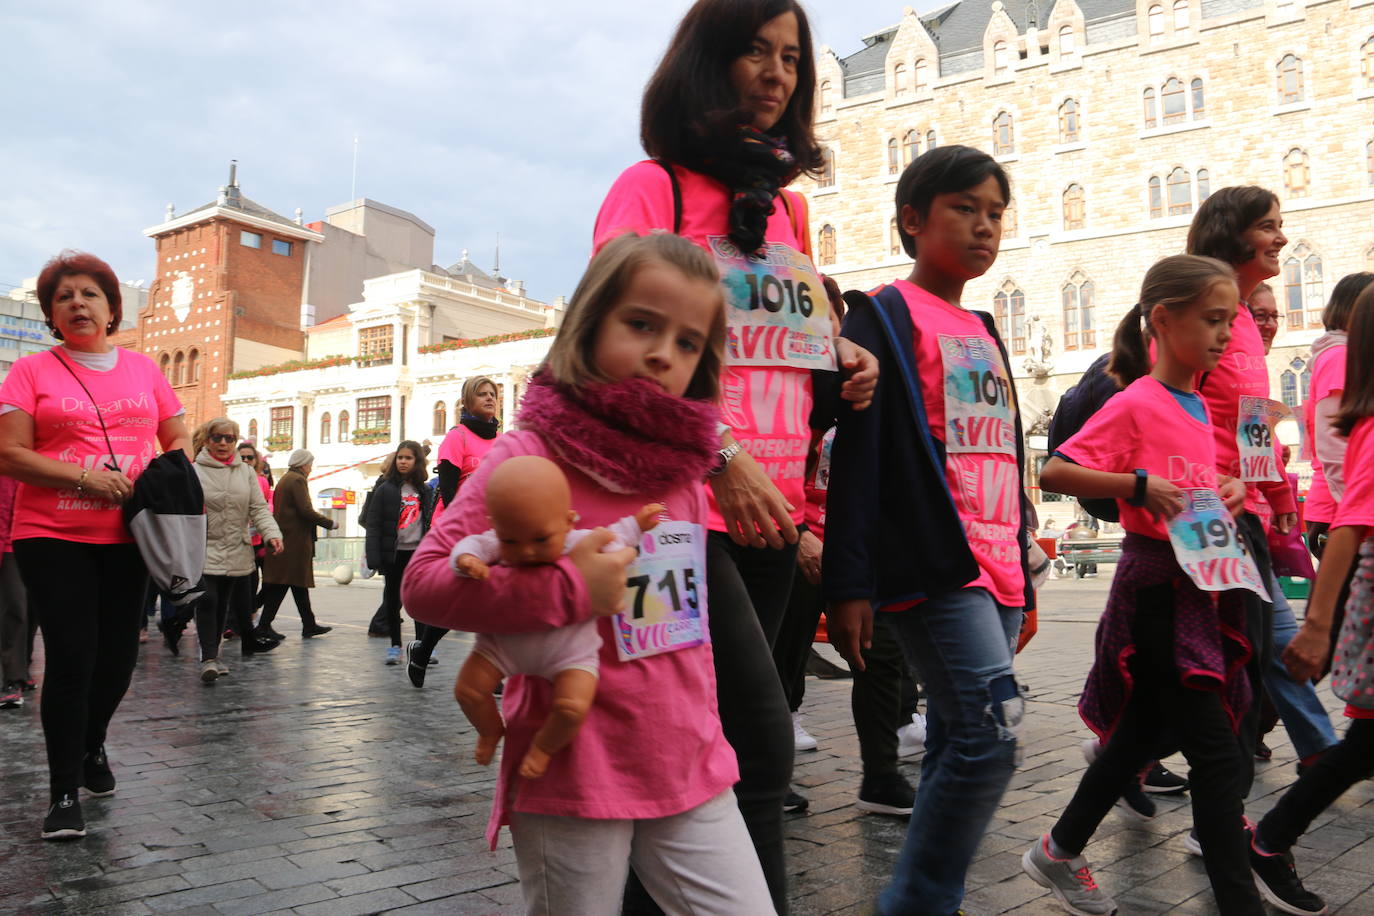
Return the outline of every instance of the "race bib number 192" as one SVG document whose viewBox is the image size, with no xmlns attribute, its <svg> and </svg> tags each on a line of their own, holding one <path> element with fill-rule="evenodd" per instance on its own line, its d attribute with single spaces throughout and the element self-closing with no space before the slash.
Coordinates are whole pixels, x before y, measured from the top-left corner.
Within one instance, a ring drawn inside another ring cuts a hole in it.
<svg viewBox="0 0 1374 916">
<path fill-rule="evenodd" d="M 1254 560 L 1239 535 L 1237 527 L 1216 491 L 1205 488 L 1183 489 L 1185 499 L 1184 510 L 1167 522 L 1170 541 L 1180 566 L 1199 589 L 1206 591 L 1223 591 L 1240 588 L 1249 590 L 1269 601 L 1270 597 Z"/>
<path fill-rule="evenodd" d="M 639 556 L 627 569 L 626 610 L 612 617 L 618 657 L 624 662 L 709 643 L 705 575 L 705 531 L 702 526 L 683 521 L 665 521 L 641 535 Z"/>
<path fill-rule="evenodd" d="M 1273 429 L 1275 423 L 1289 414 L 1288 409 L 1281 403 L 1263 397 L 1241 396 L 1237 421 L 1237 439 L 1240 461 L 1241 479 L 1248 483 L 1283 480 L 1276 453 Z"/>
</svg>

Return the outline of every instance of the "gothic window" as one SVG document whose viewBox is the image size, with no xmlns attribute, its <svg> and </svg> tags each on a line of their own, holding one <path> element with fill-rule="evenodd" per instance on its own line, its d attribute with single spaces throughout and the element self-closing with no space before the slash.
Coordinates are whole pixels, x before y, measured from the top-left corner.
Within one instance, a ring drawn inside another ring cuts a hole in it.
<svg viewBox="0 0 1374 916">
<path fill-rule="evenodd" d="M 435 405 L 433 411 L 433 416 L 432 435 L 438 436 L 445 435 L 448 429 L 447 418 L 447 408 L 445 402 L 439 400 Z"/>
<path fill-rule="evenodd" d="M 905 163 L 908 164 L 916 159 L 919 155 L 919 133 L 914 129 L 905 132 L 904 141 L 904 145 Z"/>
<path fill-rule="evenodd" d="M 888 170 L 889 174 L 897 174 L 900 170 L 901 166 L 898 141 L 894 138 L 890 138 L 887 143 L 888 157 Z"/>
<path fill-rule="evenodd" d="M 1294 372 L 1286 369 L 1280 376 L 1281 399 L 1284 404 L 1291 408 L 1296 408 L 1298 404 L 1298 391 L 1297 378 Z"/>
<path fill-rule="evenodd" d="M 1190 13 L 1188 0 L 1176 0 L 1173 4 L 1173 23 L 1175 36 L 1186 36 L 1190 28 Z"/>
<path fill-rule="evenodd" d="M 1148 129 L 1157 127 L 1157 107 L 1155 90 L 1152 88 L 1146 88 L 1143 93 L 1144 115 L 1144 127 Z"/>
<path fill-rule="evenodd" d="M 1085 196 L 1083 188 L 1076 183 L 1068 186 L 1063 195 L 1063 207 L 1064 229 L 1069 230 L 1082 229 L 1085 221 Z"/>
<path fill-rule="evenodd" d="M 917 93 L 923 93 L 928 89 L 929 83 L 929 65 L 925 59 L 919 59 L 915 62 L 914 69 L 914 88 Z"/>
<path fill-rule="evenodd" d="M 1014 153 L 1014 143 L 1013 122 L 1011 114 L 1006 111 L 1001 111 L 994 120 L 994 155 L 1008 155 Z"/>
<path fill-rule="evenodd" d="M 321 415 L 320 422 L 319 443 L 322 445 L 331 443 L 331 413 L 325 412 Z"/>
<path fill-rule="evenodd" d="M 1181 167 L 1177 167 L 1169 173 L 1167 180 L 1168 214 L 1172 216 L 1189 214 L 1192 210 L 1192 200 L 1191 177 L 1188 171 Z"/>
<path fill-rule="evenodd" d="M 1093 289 L 1093 283 L 1080 271 L 1075 271 L 1061 290 L 1064 317 L 1065 349 L 1092 349 L 1095 345 L 1095 335 Z"/>
<path fill-rule="evenodd" d="M 1010 49 L 1007 41 L 999 40 L 993 45 L 993 62 L 994 72 L 998 74 L 1002 74 L 1006 73 L 1010 65 Z"/>
<path fill-rule="evenodd" d="M 819 96 L 820 102 L 819 107 L 821 116 L 830 116 L 833 112 L 833 91 L 831 81 L 825 80 L 820 83 Z"/>
<path fill-rule="evenodd" d="M 1176 77 L 1172 77 L 1162 86 L 1161 95 L 1164 124 L 1174 124 L 1186 120 L 1187 114 L 1187 97 L 1182 80 Z"/>
<path fill-rule="evenodd" d="M 1197 201 L 1199 205 L 1210 196 L 1210 177 L 1208 169 L 1199 169 L 1196 174 L 1197 194 Z"/>
<path fill-rule="evenodd" d="M 1149 180 L 1149 196 L 1150 216 L 1153 218 L 1159 218 L 1163 216 L 1163 203 L 1162 184 L 1161 179 L 1157 176 L 1152 176 Z"/>
<path fill-rule="evenodd" d="M 164 352 L 159 359 L 159 367 L 162 373 L 170 384 L 171 379 L 171 358 L 170 354 Z"/>
<path fill-rule="evenodd" d="M 927 152 L 937 147 L 937 141 L 935 129 L 929 129 L 926 134 L 926 148 Z"/>
<path fill-rule="evenodd" d="M 1304 96 L 1304 84 L 1302 62 L 1299 58 L 1292 54 L 1287 54 L 1280 61 L 1277 70 L 1278 98 L 1279 104 L 1288 104 L 1301 101 Z"/>
<path fill-rule="evenodd" d="M 175 355 L 173 360 L 172 385 L 177 386 L 184 384 L 185 377 L 184 373 L 185 369 L 185 354 L 179 350 Z"/>
<path fill-rule="evenodd" d="M 1061 58 L 1071 58 L 1076 52 L 1075 38 L 1072 26 L 1066 25 L 1061 27 L 1058 34 L 1059 42 L 1059 53 Z"/>
<path fill-rule="evenodd" d="M 1159 5 L 1154 5 L 1149 8 L 1148 13 L 1148 28 L 1152 43 L 1156 43 L 1161 40 L 1165 31 L 1165 19 L 1163 7 Z"/>
<path fill-rule="evenodd" d="M 893 67 L 894 93 L 897 96 L 903 96 L 909 94 L 911 89 L 908 70 L 904 63 L 898 63 Z"/>
<path fill-rule="evenodd" d="M 818 243 L 818 257 L 820 265 L 833 265 L 836 260 L 836 231 L 833 226 L 826 224 L 820 229 Z"/>
<path fill-rule="evenodd" d="M 1323 267 L 1321 257 L 1313 252 L 1306 243 L 1299 243 L 1284 263 L 1283 273 L 1284 281 L 1284 302 L 1287 312 L 1287 325 L 1293 329 L 1300 329 L 1306 326 L 1309 313 L 1313 324 L 1317 322 L 1323 308 Z"/>
<path fill-rule="evenodd" d="M 1205 114 L 1205 103 L 1204 84 L 1202 78 L 1194 78 L 1191 82 L 1190 86 L 1192 98 L 1192 119 L 1197 120 L 1202 119 Z"/>
<path fill-rule="evenodd" d="M 1309 194 L 1310 173 L 1307 154 L 1302 149 L 1294 148 L 1284 157 L 1284 166 L 1285 184 L 1288 197 L 1303 197 Z"/>
<path fill-rule="evenodd" d="M 1361 74 L 1363 83 L 1366 88 L 1374 88 L 1374 37 L 1370 37 L 1363 45 L 1361 49 Z"/>
<path fill-rule="evenodd" d="M 1064 100 L 1059 109 L 1059 121 L 1060 143 L 1066 143 L 1077 142 L 1079 138 L 1079 104 L 1074 98 Z"/>
<path fill-rule="evenodd" d="M 1002 213 L 1002 235 L 1006 238 L 1011 238 L 1016 236 L 1018 232 L 1017 215 L 1016 208 L 1014 203 L 1008 203 Z"/>
<path fill-rule="evenodd" d="M 350 430 L 349 414 L 347 409 L 339 412 L 338 425 L 338 438 L 340 442 L 344 442 L 348 441 Z"/>
<path fill-rule="evenodd" d="M 1013 355 L 1025 354 L 1027 348 L 1025 304 L 1024 292 L 1008 279 L 994 296 L 994 312 L 999 332 Z"/>
<path fill-rule="evenodd" d="M 189 384 L 197 384 L 200 380 L 200 362 L 198 349 L 193 349 L 189 351 L 187 362 L 187 380 Z"/>
<path fill-rule="evenodd" d="M 817 183 L 819 188 L 824 188 L 833 187 L 835 183 L 835 155 L 833 149 L 825 148 L 822 153 L 823 159 L 820 176 Z"/>
<path fill-rule="evenodd" d="M 891 256 L 898 256 L 902 254 L 903 248 L 902 242 L 896 218 L 892 218 L 889 224 L 889 247 Z"/>
</svg>

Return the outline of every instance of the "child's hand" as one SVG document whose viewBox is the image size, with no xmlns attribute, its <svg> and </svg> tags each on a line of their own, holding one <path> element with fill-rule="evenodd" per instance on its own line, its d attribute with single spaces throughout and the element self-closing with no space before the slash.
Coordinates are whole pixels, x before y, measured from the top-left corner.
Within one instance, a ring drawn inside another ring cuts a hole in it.
<svg viewBox="0 0 1374 916">
<path fill-rule="evenodd" d="M 568 557 L 577 568 L 585 582 L 593 616 L 607 616 L 621 612 L 625 608 L 626 582 L 626 569 L 638 553 L 633 546 L 605 553 L 601 550 L 616 537 L 607 529 L 599 527 L 583 539 L 568 553 Z"/>
<path fill-rule="evenodd" d="M 643 507 L 640 511 L 635 514 L 635 519 L 641 531 L 647 531 L 653 529 L 659 523 L 659 515 L 665 511 L 665 506 L 657 503 L 652 503 Z"/>
<path fill-rule="evenodd" d="M 459 572 L 471 578 L 478 580 L 486 580 L 490 574 L 489 566 L 473 554 L 462 554 L 457 558 L 456 565 Z"/>
<path fill-rule="evenodd" d="M 1223 477 L 1219 487 L 1219 494 L 1228 512 L 1234 517 L 1238 517 L 1243 512 L 1246 495 L 1245 483 L 1238 478 L 1230 477 Z"/>
<path fill-rule="evenodd" d="M 1287 669 L 1290 678 L 1299 683 L 1304 683 L 1321 674 L 1330 648 L 1329 630 L 1324 630 L 1308 620 L 1282 653 L 1282 661 Z"/>
<path fill-rule="evenodd" d="M 1150 475 L 1147 480 L 1144 507 L 1157 518 L 1170 519 L 1182 511 L 1184 494 L 1180 488 L 1161 477 Z"/>
<path fill-rule="evenodd" d="M 866 409 L 872 402 L 879 376 L 879 366 L 877 358 L 866 349 L 842 337 L 836 337 L 835 343 L 838 366 L 845 379 L 841 388 L 841 398 L 851 403 L 852 409 L 858 411 Z"/>
<path fill-rule="evenodd" d="M 826 611 L 828 640 L 854 670 L 863 671 L 865 666 L 862 656 L 862 649 L 872 649 L 873 611 L 871 603 L 868 599 L 848 599 L 830 605 Z"/>
</svg>

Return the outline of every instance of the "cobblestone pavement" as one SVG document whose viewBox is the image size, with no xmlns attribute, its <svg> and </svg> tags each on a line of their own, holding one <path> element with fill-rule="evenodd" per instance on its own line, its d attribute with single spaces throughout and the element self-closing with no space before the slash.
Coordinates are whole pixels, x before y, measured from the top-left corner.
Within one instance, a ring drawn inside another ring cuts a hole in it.
<svg viewBox="0 0 1374 916">
<path fill-rule="evenodd" d="M 154 636 L 144 647 L 132 689 L 113 723 L 107 749 L 120 785 L 114 798 L 82 800 L 91 835 L 69 844 L 42 843 L 37 834 L 47 795 L 37 702 L 0 714 L 0 749 L 5 789 L 0 808 L 0 912 L 132 914 L 157 913 L 253 914 L 277 911 L 338 916 L 379 912 L 467 914 L 519 913 L 519 897 L 508 834 L 497 852 L 487 852 L 482 838 L 495 774 L 470 762 L 474 739 L 451 696 L 451 680 L 469 642 L 455 633 L 442 642 L 425 690 L 412 689 L 401 667 L 383 666 L 384 640 L 366 638 L 365 624 L 381 595 L 376 581 L 315 590 L 315 608 L 334 633 L 304 642 L 289 608 L 277 619 L 287 643 L 271 654 L 240 663 L 230 643 L 231 676 L 210 687 L 200 685 L 190 638 L 181 657 L 171 657 Z M 1079 744 L 1088 735 L 1076 716 L 1075 700 L 1091 657 L 1094 623 L 1107 591 L 1105 578 L 1047 585 L 1040 633 L 1017 663 L 1031 694 L 1023 733 L 1025 757 L 969 876 L 968 913 L 1037 916 L 1062 912 L 1020 871 L 1020 854 L 1066 804 L 1084 767 Z M 809 813 L 788 818 L 789 860 L 794 914 L 866 913 L 890 872 L 904 835 L 906 822 L 855 810 L 860 769 L 848 704 L 848 681 L 810 681 L 804 711 L 805 726 L 821 741 L 819 750 L 798 755 L 795 782 L 811 801 Z M 1160 816 L 1141 828 L 1110 814 L 1088 850 L 1099 880 L 1129 914 L 1215 912 L 1202 865 L 1181 847 L 1191 817 L 1185 799 L 1162 799 Z M 1296 853 L 1304 878 L 1342 914 L 1374 914 L 1374 784 L 1364 782 L 1324 815 Z M 1281 728 L 1270 737 L 1275 759 L 1262 765 L 1249 809 L 1253 817 L 1267 810 L 1294 776 L 1292 750 Z M 913 781 L 919 773 L 919 757 L 904 765 Z"/>
</svg>

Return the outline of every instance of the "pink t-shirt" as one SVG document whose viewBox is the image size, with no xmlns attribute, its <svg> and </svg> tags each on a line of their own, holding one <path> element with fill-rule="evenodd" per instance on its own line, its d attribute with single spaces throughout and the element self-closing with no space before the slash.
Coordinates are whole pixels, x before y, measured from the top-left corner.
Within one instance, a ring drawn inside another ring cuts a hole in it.
<svg viewBox="0 0 1374 916">
<path fill-rule="evenodd" d="M 1365 417 L 1358 421 L 1349 437 L 1345 465 L 1345 490 L 1342 500 L 1338 505 L 1331 525 L 1332 529 L 1343 526 L 1374 526 L 1374 417 Z"/>
<path fill-rule="evenodd" d="M 1215 443 L 1212 427 L 1190 415 L 1160 381 L 1145 375 L 1106 402 L 1077 433 L 1059 447 L 1058 451 L 1084 468 L 1113 473 L 1130 473 L 1139 467 L 1182 488 L 1216 488 L 1218 484 Z M 1121 523 L 1124 530 L 1159 540 L 1168 541 L 1167 527 L 1147 510 L 1118 499 Z"/>
<path fill-rule="evenodd" d="M 488 440 L 474 433 L 465 426 L 459 425 L 451 429 L 446 435 L 439 448 L 438 461 L 448 460 L 460 473 L 460 482 L 465 480 L 475 471 L 498 437 Z"/>
<path fill-rule="evenodd" d="M 906 280 L 893 283 L 905 298 L 912 317 L 917 371 L 930 429 L 946 450 L 946 479 L 969 544 L 982 572 L 968 587 L 984 587 L 1003 605 L 1019 607 L 1026 603 L 1019 541 L 1021 482 L 1016 450 L 1015 415 L 1018 408 L 1011 398 L 1010 374 L 993 339 L 978 315 L 952 305 Z"/>
<path fill-rule="evenodd" d="M 1336 504 L 1330 492 L 1322 463 L 1316 452 L 1315 406 L 1322 400 L 1344 389 L 1348 346 L 1338 345 L 1324 350 L 1317 355 L 1313 362 L 1310 396 L 1306 405 L 1305 420 L 1308 442 L 1312 444 L 1312 458 L 1313 478 L 1305 506 L 1305 519 L 1311 522 L 1330 522 L 1335 513 Z"/>
<path fill-rule="evenodd" d="M 0 389 L 0 403 L 10 404 L 30 415 L 34 422 L 34 450 L 46 457 L 78 465 L 89 470 L 102 469 L 110 456 L 95 408 L 77 380 L 52 354 L 59 348 L 25 357 L 15 363 Z M 85 368 L 63 352 L 62 357 L 96 397 L 121 471 L 134 480 L 159 452 L 157 430 L 160 423 L 181 413 L 182 407 L 162 373 L 147 356 L 120 348 L 115 366 L 105 372 Z M 24 485 L 20 487 L 13 528 L 13 538 L 57 538 L 85 543 L 124 543 L 132 540 L 118 506 L 75 490 Z"/>
<path fill-rule="evenodd" d="M 721 411 L 738 442 L 761 466 L 793 508 L 792 521 L 803 522 L 805 501 L 803 481 L 810 436 L 808 420 L 812 404 L 811 370 L 795 363 L 806 361 L 795 354 L 808 346 L 831 346 L 827 329 L 823 344 L 817 336 L 805 338 L 784 326 L 790 314 L 800 322 L 796 309 L 808 311 L 806 322 L 829 322 L 828 300 L 809 258 L 801 252 L 806 242 L 798 239 L 786 207 L 778 203 L 766 226 L 767 270 L 752 272 L 740 269 L 740 260 L 728 240 L 729 190 L 716 179 L 680 167 L 675 169 L 681 190 L 682 213 L 679 233 L 712 254 L 721 270 L 727 306 L 727 355 L 721 379 Z M 672 184 L 662 166 L 647 160 L 625 170 L 614 183 L 600 209 L 594 232 L 594 249 L 627 232 L 671 231 L 675 225 Z M 708 487 L 709 529 L 723 531 L 726 527 Z M 770 327 L 759 318 L 772 313 L 780 324 Z M 797 196 L 786 190 L 796 212 L 802 212 Z M 762 364 L 772 352 L 780 354 L 775 364 Z"/>
</svg>

